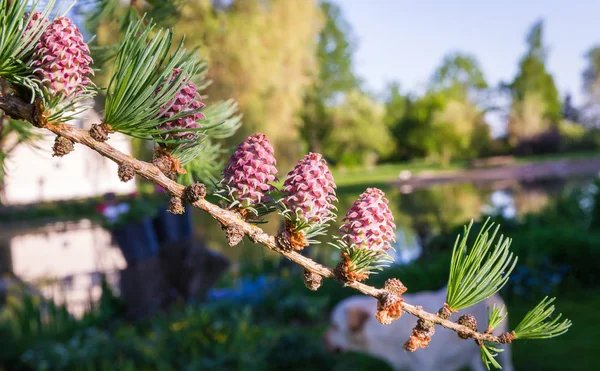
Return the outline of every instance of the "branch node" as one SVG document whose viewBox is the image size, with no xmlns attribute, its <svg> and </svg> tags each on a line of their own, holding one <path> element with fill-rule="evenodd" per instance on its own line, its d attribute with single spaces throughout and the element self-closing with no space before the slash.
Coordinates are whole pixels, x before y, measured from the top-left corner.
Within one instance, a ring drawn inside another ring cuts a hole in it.
<svg viewBox="0 0 600 371">
<path fill-rule="evenodd" d="M 197 182 L 192 184 L 185 188 L 184 193 L 184 198 L 187 202 L 192 203 L 200 200 L 205 198 L 207 191 L 205 185 Z"/>
<path fill-rule="evenodd" d="M 307 288 L 313 291 L 316 291 L 322 284 L 323 278 L 322 276 L 312 272 L 308 270 L 304 270 L 304 281 Z"/>
<path fill-rule="evenodd" d="M 95 140 L 99 142 L 104 142 L 108 139 L 108 135 L 111 131 L 111 126 L 104 123 L 100 123 L 102 124 L 93 124 L 90 129 L 89 132 L 90 136 Z"/>
<path fill-rule="evenodd" d="M 172 196 L 168 204 L 167 211 L 172 214 L 183 214 L 185 211 L 181 198 L 174 196 Z"/>
<path fill-rule="evenodd" d="M 415 351 L 419 348 L 426 348 L 429 344 L 431 338 L 435 333 L 435 328 L 436 324 L 432 321 L 420 318 L 417 323 L 417 326 L 413 329 L 413 333 L 403 347 L 408 351 Z M 448 306 L 448 304 L 444 302 L 444 306 L 440 309 L 436 315 L 443 320 L 448 320 L 451 314 L 454 310 Z"/>
<path fill-rule="evenodd" d="M 409 339 L 404 345 L 403 347 L 406 351 L 413 352 L 421 348 L 425 348 L 428 346 L 431 339 L 429 335 L 428 337 L 425 332 L 420 332 L 417 327 L 415 327 L 412 334 Z M 425 321 L 419 318 L 419 323 Z"/>
<path fill-rule="evenodd" d="M 499 342 L 503 344 L 510 344 L 514 339 L 515 341 L 516 337 L 514 331 L 512 332 L 508 332 L 504 333 L 499 336 Z"/>
<path fill-rule="evenodd" d="M 123 182 L 127 182 L 131 180 L 135 175 L 136 173 L 134 168 L 130 165 L 126 163 L 123 163 L 119 165 L 118 170 L 118 175 L 119 179 Z"/>
<path fill-rule="evenodd" d="M 185 174 L 186 172 L 181 165 L 180 161 L 176 157 L 172 156 L 166 148 L 159 147 L 155 147 L 152 163 L 165 175 L 170 179 L 175 179 L 178 174 Z"/>
<path fill-rule="evenodd" d="M 390 291 L 380 296 L 378 300 L 376 317 L 378 321 L 382 324 L 387 325 L 400 318 L 403 312 L 403 301 L 402 296 L 394 292 Z"/>
<path fill-rule="evenodd" d="M 62 157 L 66 155 L 74 150 L 74 142 L 69 139 L 59 135 L 57 135 L 53 147 L 53 157 Z"/>
<path fill-rule="evenodd" d="M 343 282 L 354 281 L 360 281 L 364 280 L 368 278 L 367 274 L 357 272 L 348 253 L 342 251 L 341 255 L 342 259 L 335 267 L 334 272 L 339 281 Z"/>
<path fill-rule="evenodd" d="M 285 251 L 290 251 L 295 250 L 300 251 L 304 249 L 304 247 L 308 246 L 309 244 L 307 240 L 303 231 L 299 231 L 297 232 L 292 230 L 287 226 L 280 230 L 276 238 L 278 244 L 281 249 Z"/>
<path fill-rule="evenodd" d="M 477 322 L 474 316 L 473 316 L 469 314 L 464 314 L 466 315 L 462 315 L 458 320 L 457 323 L 470 329 L 476 332 L 477 330 Z M 460 338 L 463 339 L 467 339 L 473 336 L 472 335 L 472 334 L 461 331 L 456 332 Z"/>
<path fill-rule="evenodd" d="M 228 242 L 229 246 L 235 246 L 240 243 L 243 238 L 245 234 L 245 233 L 242 227 L 236 224 L 231 224 L 224 228 L 226 232 L 225 234 Z"/>
<path fill-rule="evenodd" d="M 437 315 L 441 318 L 445 320 L 447 320 L 453 312 L 456 312 L 446 303 L 444 303 L 444 306 L 438 311 Z"/>
<path fill-rule="evenodd" d="M 400 296 L 404 294 L 407 290 L 407 289 L 400 280 L 395 278 L 387 279 L 384 285 L 384 289 L 385 289 L 395 294 Z"/>
</svg>

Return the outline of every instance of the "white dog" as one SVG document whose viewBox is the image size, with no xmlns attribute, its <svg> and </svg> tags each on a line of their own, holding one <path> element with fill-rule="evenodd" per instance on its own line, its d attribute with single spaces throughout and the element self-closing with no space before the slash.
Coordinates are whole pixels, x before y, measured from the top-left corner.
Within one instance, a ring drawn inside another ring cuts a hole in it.
<svg viewBox="0 0 600 371">
<path fill-rule="evenodd" d="M 334 308 L 331 317 L 332 326 L 327 332 L 324 338 L 325 344 L 330 350 L 341 351 L 351 350 L 366 353 L 385 360 L 396 370 L 443 371 L 451 371 L 466 368 L 476 371 L 487 371 L 482 361 L 479 348 L 472 339 L 461 340 L 455 332 L 438 326 L 428 348 L 410 352 L 405 351 L 402 346 L 409 337 L 418 319 L 406 312 L 401 318 L 389 325 L 382 325 L 375 318 L 377 300 L 368 296 L 354 296 L 343 301 Z M 403 295 L 406 301 L 414 305 L 419 305 L 429 312 L 435 313 L 445 303 L 446 289 L 435 292 L 425 292 Z M 500 296 L 494 295 L 485 301 L 451 316 L 450 320 L 455 320 L 462 314 L 471 314 L 477 319 L 479 332 L 487 327 L 487 307 L 491 308 L 495 304 L 500 308 L 504 304 Z M 513 371 L 510 353 L 510 345 L 503 345 L 504 350 L 497 358 L 504 371 Z M 507 318 L 493 333 L 498 334 L 507 331 Z"/>
</svg>

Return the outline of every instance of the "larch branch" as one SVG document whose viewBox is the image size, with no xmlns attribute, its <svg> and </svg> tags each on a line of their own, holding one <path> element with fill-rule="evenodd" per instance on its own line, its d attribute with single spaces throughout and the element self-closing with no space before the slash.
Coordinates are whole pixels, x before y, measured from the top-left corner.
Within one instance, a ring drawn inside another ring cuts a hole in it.
<svg viewBox="0 0 600 371">
<path fill-rule="evenodd" d="M 192 205 L 205 211 L 225 227 L 232 225 L 239 226 L 253 242 L 261 244 L 278 253 L 309 271 L 326 278 L 333 279 L 339 282 L 344 286 L 353 288 L 364 294 L 380 299 L 388 294 L 388 290 L 378 288 L 354 281 L 343 281 L 339 280 L 332 269 L 316 262 L 294 251 L 283 250 L 277 244 L 274 236 L 269 235 L 260 228 L 241 219 L 238 213 L 224 209 L 205 200 L 194 201 Z M 138 160 L 117 150 L 105 142 L 99 142 L 93 139 L 87 131 L 65 124 L 45 123 L 41 126 L 60 136 L 67 138 L 72 141 L 86 146 L 118 164 L 129 164 L 138 175 L 159 185 L 176 197 L 182 197 L 185 187 L 167 177 L 153 164 Z M 487 333 L 480 333 L 424 310 L 419 306 L 404 302 L 402 307 L 403 311 L 422 319 L 430 321 L 448 329 L 465 334 L 478 341 L 484 341 L 501 343 L 500 337 Z M 0 109 L 13 118 L 36 123 L 39 119 L 35 113 L 34 106 L 12 95 L 0 95 Z"/>
</svg>

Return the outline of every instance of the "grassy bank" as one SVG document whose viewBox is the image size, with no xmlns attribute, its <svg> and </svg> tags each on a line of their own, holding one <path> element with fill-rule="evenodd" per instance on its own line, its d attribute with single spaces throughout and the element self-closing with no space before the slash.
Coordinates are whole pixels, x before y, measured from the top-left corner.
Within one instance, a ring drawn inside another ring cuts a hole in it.
<svg viewBox="0 0 600 371">
<path fill-rule="evenodd" d="M 335 169 L 333 172 L 336 180 L 336 184 L 341 187 L 357 185 L 367 185 L 371 186 L 375 185 L 388 183 L 398 178 L 399 174 L 403 171 L 410 171 L 414 175 L 425 171 L 432 172 L 463 170 L 470 169 L 469 161 L 458 161 L 452 162 L 448 167 L 442 167 L 437 164 L 427 162 L 423 160 L 417 160 L 404 163 L 383 164 L 367 169 Z M 549 161 L 568 160 L 576 160 L 600 157 L 600 153 L 596 151 L 592 152 L 584 152 L 557 154 L 542 155 L 519 157 L 515 158 L 515 162 L 519 164 L 536 163 Z"/>
</svg>

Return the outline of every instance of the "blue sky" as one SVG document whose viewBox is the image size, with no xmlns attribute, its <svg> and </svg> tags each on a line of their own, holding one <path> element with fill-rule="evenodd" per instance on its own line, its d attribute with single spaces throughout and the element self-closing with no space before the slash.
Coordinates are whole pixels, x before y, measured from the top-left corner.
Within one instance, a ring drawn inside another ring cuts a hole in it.
<svg viewBox="0 0 600 371">
<path fill-rule="evenodd" d="M 445 54 L 451 51 L 460 51 L 472 53 L 477 57 L 490 84 L 494 85 L 501 81 L 510 81 L 516 73 L 519 60 L 525 51 L 525 36 L 530 26 L 538 19 L 543 18 L 545 22 L 545 43 L 549 48 L 548 69 L 553 74 L 562 96 L 568 91 L 573 94 L 576 103 L 582 103 L 581 84 L 581 73 L 585 65 L 584 54 L 592 45 L 600 44 L 600 0 L 544 0 L 489 0 L 335 0 L 341 7 L 354 32 L 358 45 L 355 56 L 356 70 L 373 92 L 380 92 L 387 81 L 396 80 L 408 91 L 420 91 Z"/>
</svg>

